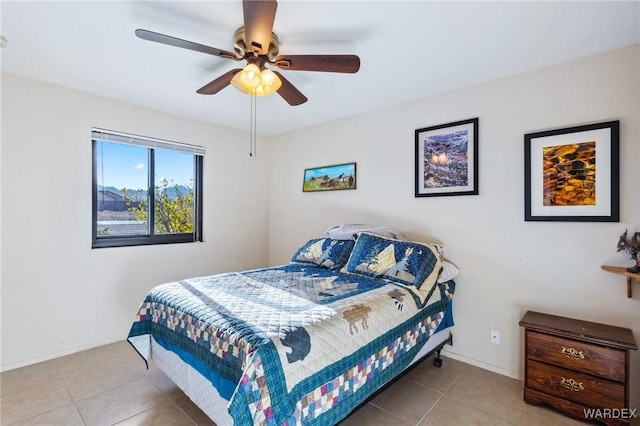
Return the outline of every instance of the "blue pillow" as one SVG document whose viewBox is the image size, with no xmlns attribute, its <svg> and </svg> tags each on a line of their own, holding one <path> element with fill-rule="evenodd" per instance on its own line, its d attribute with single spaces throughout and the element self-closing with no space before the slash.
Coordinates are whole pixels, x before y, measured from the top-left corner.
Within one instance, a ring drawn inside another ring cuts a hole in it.
<svg viewBox="0 0 640 426">
<path fill-rule="evenodd" d="M 418 289 L 425 288 L 430 289 L 436 282 L 442 267 L 442 262 L 438 246 L 433 244 L 411 242 L 391 239 L 364 232 L 360 233 L 345 267 L 345 271 L 348 273 L 383 279 L 407 286 L 412 286 Z"/>
<path fill-rule="evenodd" d="M 343 267 L 348 259 L 355 242 L 351 240 L 336 240 L 329 238 L 319 238 L 310 240 L 298 250 L 296 252 L 291 259 L 291 263 L 307 264 L 324 267 L 333 270 L 337 270 Z"/>
</svg>

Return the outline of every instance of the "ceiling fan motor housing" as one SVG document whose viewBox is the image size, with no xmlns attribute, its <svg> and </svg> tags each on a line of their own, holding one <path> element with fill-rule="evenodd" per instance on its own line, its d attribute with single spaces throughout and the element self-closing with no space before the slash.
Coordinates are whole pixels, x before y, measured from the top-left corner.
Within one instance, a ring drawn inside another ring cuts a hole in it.
<svg viewBox="0 0 640 426">
<path fill-rule="evenodd" d="M 246 44 L 246 37 L 244 25 L 235 31 L 233 40 L 234 50 L 239 56 L 244 57 L 246 56 L 248 52 Z M 270 62 L 275 60 L 279 53 L 279 40 L 276 34 L 272 32 L 269 47 L 266 56 Z"/>
</svg>

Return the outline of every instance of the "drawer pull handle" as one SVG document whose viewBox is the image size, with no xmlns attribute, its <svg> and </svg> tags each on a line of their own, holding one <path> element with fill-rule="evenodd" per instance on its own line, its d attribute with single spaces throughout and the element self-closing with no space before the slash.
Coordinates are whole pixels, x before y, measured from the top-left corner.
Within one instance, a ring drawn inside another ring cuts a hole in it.
<svg viewBox="0 0 640 426">
<path fill-rule="evenodd" d="M 562 347 L 561 353 L 565 355 L 567 358 L 574 359 L 584 359 L 584 351 L 577 351 L 576 349 L 572 348 L 568 348 Z"/>
<path fill-rule="evenodd" d="M 578 382 L 571 378 L 566 380 L 563 376 L 559 384 L 572 391 L 577 392 L 584 390 L 584 386 L 583 386 L 582 382 Z"/>
</svg>

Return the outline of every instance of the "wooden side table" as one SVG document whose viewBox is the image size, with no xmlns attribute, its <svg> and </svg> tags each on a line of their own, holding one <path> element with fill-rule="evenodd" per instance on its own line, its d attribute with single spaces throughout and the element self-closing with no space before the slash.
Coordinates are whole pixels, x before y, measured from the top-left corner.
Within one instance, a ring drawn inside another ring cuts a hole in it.
<svg viewBox="0 0 640 426">
<path fill-rule="evenodd" d="M 636 273 L 628 272 L 627 268 L 618 266 L 602 265 L 600 269 L 606 270 L 605 271 L 621 275 L 626 276 L 627 292 L 627 297 L 630 298 L 632 297 L 632 280 L 635 280 L 640 285 L 640 274 Z"/>
<path fill-rule="evenodd" d="M 525 368 L 524 401 L 530 404 L 545 403 L 570 416 L 587 420 L 598 420 L 608 425 L 628 425 L 630 420 L 629 389 L 630 350 L 638 350 L 631 329 L 528 311 L 519 323 L 525 330 Z"/>
</svg>

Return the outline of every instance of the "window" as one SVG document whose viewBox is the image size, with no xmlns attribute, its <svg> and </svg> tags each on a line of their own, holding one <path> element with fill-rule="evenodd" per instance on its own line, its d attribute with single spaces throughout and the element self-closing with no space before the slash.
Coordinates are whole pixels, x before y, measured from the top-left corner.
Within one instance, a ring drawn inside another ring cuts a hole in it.
<svg viewBox="0 0 640 426">
<path fill-rule="evenodd" d="M 92 248 L 189 242 L 202 241 L 202 175 L 204 148 L 200 147 L 97 129 L 92 129 L 93 157 L 93 219 Z"/>
</svg>

